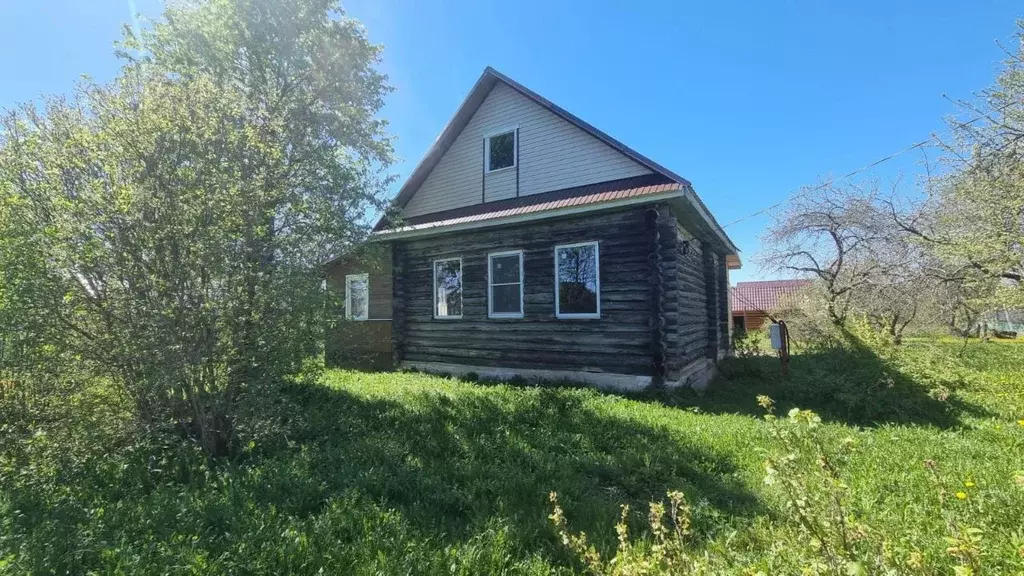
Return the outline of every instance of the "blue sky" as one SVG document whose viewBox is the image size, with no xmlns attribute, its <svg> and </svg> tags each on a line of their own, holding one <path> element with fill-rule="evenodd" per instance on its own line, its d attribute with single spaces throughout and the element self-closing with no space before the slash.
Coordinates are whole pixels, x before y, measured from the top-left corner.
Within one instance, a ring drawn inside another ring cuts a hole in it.
<svg viewBox="0 0 1024 576">
<path fill-rule="evenodd" d="M 1016 19 L 1024 16 L 1024 6 L 1012 1 L 829 2 L 813 1 L 761 2 L 533 2 L 354 0 L 345 4 L 350 14 L 364 22 L 372 40 L 385 45 L 384 68 L 397 88 L 382 115 L 390 120 L 401 162 L 394 169 L 404 179 L 429 146 L 486 65 L 493 66 L 689 180 L 723 225 L 781 200 L 804 184 L 814 184 L 820 177 L 844 174 L 945 129 L 941 118 L 956 111 L 948 98 L 967 98 L 993 81 L 1002 53 L 995 41 L 1010 45 Z M 134 11 L 157 17 L 163 4 L 155 0 L 119 0 L 24 2 L 0 1 L 0 108 L 47 94 L 67 92 L 81 73 L 103 80 L 117 73 L 111 44 Z M 761 216 L 729 226 L 727 231 L 741 248 L 746 267 L 733 275 L 733 281 L 765 277 L 752 262 L 767 217 Z M 865 176 L 913 181 L 920 155 L 906 155 Z"/>
</svg>

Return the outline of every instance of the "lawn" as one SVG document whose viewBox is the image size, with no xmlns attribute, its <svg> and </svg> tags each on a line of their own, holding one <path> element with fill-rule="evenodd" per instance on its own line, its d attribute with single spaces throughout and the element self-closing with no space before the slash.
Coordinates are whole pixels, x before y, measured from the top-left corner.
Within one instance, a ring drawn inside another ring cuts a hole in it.
<svg viewBox="0 0 1024 576">
<path fill-rule="evenodd" d="M 707 396 L 670 391 L 626 398 L 585 389 L 478 384 L 418 374 L 370 374 L 330 370 L 319 384 L 289 384 L 279 391 L 280 429 L 229 464 L 208 465 L 195 449 L 176 440 L 141 445 L 127 436 L 109 399 L 101 394 L 75 399 L 74 418 L 40 426 L 31 438 L 0 447 L 0 573 L 193 573 L 458 574 L 572 572 L 579 568 L 551 526 L 549 492 L 556 491 L 573 530 L 585 530 L 604 552 L 613 550 L 620 503 L 631 504 L 633 533 L 642 537 L 647 502 L 663 498 L 667 490 L 681 489 L 694 506 L 692 548 L 697 553 L 728 555 L 736 573 L 752 567 L 768 574 L 797 572 L 802 564 L 788 548 L 797 533 L 774 488 L 764 483 L 765 456 L 778 451 L 755 399 L 759 393 L 773 396 L 782 415 L 795 405 L 821 414 L 824 444 L 852 436 L 858 448 L 841 470 L 851 493 L 850 509 L 889 537 L 900 553 L 917 551 L 929 562 L 948 565 L 947 518 L 981 529 L 983 558 L 991 574 L 1024 572 L 1024 479 L 1024 344 L 914 340 L 898 355 L 881 357 L 868 349 L 795 356 L 789 377 L 780 376 L 775 358 L 730 359 Z M 944 516 L 925 459 L 936 462 L 947 499 Z"/>
</svg>

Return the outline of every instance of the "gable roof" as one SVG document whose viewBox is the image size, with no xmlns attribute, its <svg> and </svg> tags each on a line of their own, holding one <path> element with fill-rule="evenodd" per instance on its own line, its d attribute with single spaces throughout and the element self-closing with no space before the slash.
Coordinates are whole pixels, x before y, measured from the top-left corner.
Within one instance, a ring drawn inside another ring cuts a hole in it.
<svg viewBox="0 0 1024 576">
<path fill-rule="evenodd" d="M 687 196 L 708 226 L 720 239 L 725 247 L 734 254 L 739 251 L 711 215 L 694 191 L 689 181 L 629 147 L 488 65 L 454 115 L 445 126 L 441 133 L 402 186 L 394 201 L 395 205 L 400 208 L 405 207 L 469 122 L 496 84 L 502 82 L 512 89 L 660 176 L 679 185 L 688 192 Z M 374 231 L 383 231 L 388 223 L 385 216 L 375 226 Z"/>
<path fill-rule="evenodd" d="M 802 279 L 740 282 L 734 287 L 730 288 L 731 312 L 769 312 L 777 309 L 784 296 L 793 294 L 811 285 L 813 281 Z"/>
</svg>

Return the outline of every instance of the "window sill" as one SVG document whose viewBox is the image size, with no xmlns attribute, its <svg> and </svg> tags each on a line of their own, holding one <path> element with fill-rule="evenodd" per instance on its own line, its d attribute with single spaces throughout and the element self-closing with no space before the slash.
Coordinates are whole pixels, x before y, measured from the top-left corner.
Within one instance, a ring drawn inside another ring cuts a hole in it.
<svg viewBox="0 0 1024 576">
<path fill-rule="evenodd" d="M 489 319 L 523 319 L 524 315 L 521 313 L 492 313 L 487 315 Z"/>
<path fill-rule="evenodd" d="M 511 170 L 517 167 L 514 163 L 513 165 L 493 170 L 488 170 L 484 173 L 488 175 L 502 172 Z"/>
<path fill-rule="evenodd" d="M 600 319 L 601 317 L 599 313 L 593 314 L 587 313 L 589 314 L 556 314 L 557 319 L 563 320 Z"/>
<path fill-rule="evenodd" d="M 459 320 L 463 318 L 462 314 L 457 316 L 433 316 L 434 321 L 435 320 Z"/>
</svg>

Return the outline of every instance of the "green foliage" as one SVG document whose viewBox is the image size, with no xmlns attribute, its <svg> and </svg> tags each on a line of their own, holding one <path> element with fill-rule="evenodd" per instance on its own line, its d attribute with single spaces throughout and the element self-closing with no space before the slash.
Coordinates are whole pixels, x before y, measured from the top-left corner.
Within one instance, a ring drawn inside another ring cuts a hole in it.
<svg viewBox="0 0 1024 576">
<path fill-rule="evenodd" d="M 669 492 L 668 522 L 663 502 L 650 502 L 649 535 L 631 541 L 627 522 L 629 507 L 624 505 L 616 530 L 620 540 L 613 557 L 606 559 L 587 539 L 586 533 L 572 533 L 554 492 L 550 497 L 554 510 L 550 517 L 562 541 L 589 573 L 600 575 L 698 574 L 736 572 L 742 568 L 744 574 L 765 574 L 764 566 L 799 565 L 801 573 L 840 576 L 868 574 L 933 574 L 949 566 L 956 575 L 980 575 L 986 561 L 985 530 L 964 524 L 964 509 L 950 506 L 946 480 L 938 473 L 935 461 L 925 459 L 923 467 L 929 472 L 941 519 L 945 522 L 946 535 L 930 542 L 938 547 L 929 554 L 919 548 L 920 527 L 913 524 L 878 529 L 870 525 L 871 510 L 856 504 L 846 471 L 858 449 L 858 441 L 850 435 L 839 440 L 823 432 L 821 419 L 815 412 L 793 408 L 785 419 L 776 418 L 773 400 L 761 395 L 757 401 L 768 412 L 764 419 L 770 436 L 774 441 L 764 464 L 766 486 L 781 500 L 783 513 L 792 524 L 773 533 L 774 540 L 785 546 L 761 550 L 756 563 L 743 567 L 749 561 L 739 549 L 725 548 L 715 555 L 696 555 L 689 541 L 691 509 L 681 492 Z M 954 501 L 967 501 L 977 484 L 969 479 L 953 495 Z M 1018 545 L 1020 534 L 1014 533 L 1005 538 L 1012 547 Z"/>
<path fill-rule="evenodd" d="M 827 342 L 802 342 L 791 359 L 790 375 L 783 377 L 778 357 L 729 358 L 718 364 L 726 385 L 713 387 L 704 398 L 686 394 L 679 401 L 701 407 L 756 415 L 761 412 L 754 398 L 761 393 L 778 401 L 780 412 L 801 406 L 812 409 L 826 420 L 862 426 L 876 426 L 889 423 L 924 425 L 949 428 L 963 425 L 973 417 L 998 415 L 1007 419 L 1024 412 L 1024 381 L 1020 376 L 1024 360 L 1024 348 L 1011 342 L 986 343 L 972 340 L 966 347 L 962 340 L 910 338 L 901 346 L 894 345 L 887 335 L 875 331 L 861 321 L 853 321 L 845 334 Z"/>
<path fill-rule="evenodd" d="M 996 302 L 1015 307 L 1024 305 L 1024 151 L 1019 144 L 1024 131 L 1024 20 L 1018 23 L 1017 49 L 1009 52 L 994 85 L 983 91 L 976 103 L 960 103 L 967 113 L 977 116 L 980 121 L 967 123 L 950 118 L 953 137 L 946 145 L 951 168 L 932 180 L 933 199 L 922 215 L 925 227 L 920 237 L 943 259 L 954 275 L 961 277 L 971 290 Z"/>
<path fill-rule="evenodd" d="M 133 418 L 144 431 L 172 426 L 197 441 L 210 457 L 235 453 L 261 429 L 248 416 L 261 414 L 268 385 L 298 375 L 321 348 L 326 321 L 320 263 L 364 237 L 366 209 L 379 205 L 387 180 L 379 175 L 392 156 L 382 121 L 375 118 L 388 87 L 375 68 L 380 54 L 357 23 L 342 16 L 333 1 L 211 0 L 172 5 L 152 29 L 135 38 L 128 30 L 121 49 L 126 64 L 111 85 L 83 84 L 73 99 L 49 98 L 41 109 L 30 106 L 4 115 L 0 130 L 0 380 L 25 398 L 23 420 L 31 421 L 29 404 L 53 403 L 94 380 L 103 379 L 131 402 Z"/>
<path fill-rule="evenodd" d="M 1024 21 L 1018 21 L 1015 50 L 1008 49 L 1004 65 L 993 85 L 982 91 L 974 101 L 958 102 L 963 112 L 971 117 L 967 122 L 954 116 L 947 119 L 953 135 L 942 143 L 945 169 L 929 173 L 927 200 L 904 218 L 896 218 L 911 237 L 927 249 L 939 264 L 929 274 L 942 280 L 949 315 L 967 316 L 976 321 L 979 313 L 997 306 L 1024 307 L 1024 149 L 1020 145 L 1024 130 Z"/>
<path fill-rule="evenodd" d="M 589 544 L 585 533 L 573 534 L 568 527 L 564 512 L 558 503 L 557 494 L 553 492 L 550 497 L 553 508 L 550 518 L 564 545 L 572 551 L 589 572 L 596 575 L 623 576 L 654 574 L 703 574 L 712 572 L 709 558 L 692 557 L 687 551 L 686 542 L 689 535 L 692 511 L 682 492 L 672 491 L 667 494 L 668 501 L 667 514 L 664 502 L 650 502 L 649 507 L 648 523 L 650 530 L 651 543 L 630 541 L 628 523 L 629 505 L 622 505 L 620 521 L 616 525 L 618 544 L 614 558 L 606 561 L 595 547 Z M 719 568 L 725 567 L 720 563 Z"/>
<path fill-rule="evenodd" d="M 886 569 L 882 543 L 871 537 L 870 529 L 849 510 L 849 488 L 839 471 L 848 463 L 855 441 L 848 436 L 837 447 L 826 446 L 827 441 L 815 433 L 821 425 L 821 418 L 811 410 L 790 409 L 787 419 L 780 421 L 774 414 L 774 402 L 766 396 L 759 396 L 758 402 L 767 412 L 766 419 L 771 434 L 783 450 L 765 460 L 766 483 L 777 488 L 784 503 L 784 509 L 799 527 L 802 540 L 810 543 L 813 554 L 809 554 L 814 571 L 839 575 L 849 572 L 857 574 L 877 572 Z"/>
<path fill-rule="evenodd" d="M 757 357 L 770 355 L 774 355 L 775 353 L 771 346 L 770 340 L 766 330 L 758 330 L 752 331 L 740 330 L 736 330 L 733 335 L 732 342 L 732 348 L 733 352 L 737 357 L 744 358 Z"/>
</svg>

